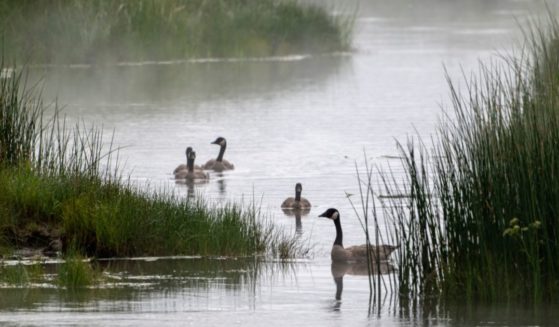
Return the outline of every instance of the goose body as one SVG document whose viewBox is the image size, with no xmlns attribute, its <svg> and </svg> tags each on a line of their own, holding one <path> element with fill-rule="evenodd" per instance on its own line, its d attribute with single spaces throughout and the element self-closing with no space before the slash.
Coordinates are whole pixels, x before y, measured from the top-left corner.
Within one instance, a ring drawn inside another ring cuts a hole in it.
<svg viewBox="0 0 559 327">
<path fill-rule="evenodd" d="M 173 175 L 175 175 L 175 179 L 179 180 L 194 181 L 196 180 L 201 181 L 209 179 L 209 175 L 203 171 L 194 169 L 194 163 L 196 155 L 194 151 L 190 150 L 192 151 L 188 151 L 187 170 L 180 170 Z"/>
<path fill-rule="evenodd" d="M 302 187 L 301 183 L 297 183 L 296 185 L 295 192 L 295 197 L 290 197 L 283 201 L 281 208 L 284 209 L 299 210 L 306 209 L 310 209 L 311 207 L 311 203 L 305 198 L 301 197 Z"/>
<path fill-rule="evenodd" d="M 218 137 L 215 141 L 210 144 L 215 144 L 220 146 L 220 151 L 216 159 L 212 159 L 207 162 L 202 167 L 203 169 L 208 170 L 212 170 L 217 172 L 221 172 L 227 170 L 234 170 L 234 165 L 228 161 L 223 158 L 227 144 L 226 140 L 222 137 Z"/>
<path fill-rule="evenodd" d="M 330 208 L 319 216 L 331 219 L 334 223 L 336 228 L 336 238 L 331 251 L 331 257 L 333 262 L 362 262 L 367 260 L 367 246 L 366 244 L 344 248 L 343 243 L 343 234 L 340 221 L 340 214 L 336 209 Z M 396 246 L 383 244 L 378 246 L 369 245 L 371 260 L 374 261 L 385 261 L 389 259 L 392 252 L 400 246 Z"/>
<path fill-rule="evenodd" d="M 180 164 L 174 169 L 173 174 L 177 175 L 176 174 L 183 170 L 187 171 L 188 169 L 188 164 Z M 192 147 L 187 147 L 186 151 L 186 155 L 187 161 L 188 162 L 189 153 L 192 151 Z M 194 170 L 201 170 L 201 167 L 197 165 L 194 165 Z"/>
</svg>

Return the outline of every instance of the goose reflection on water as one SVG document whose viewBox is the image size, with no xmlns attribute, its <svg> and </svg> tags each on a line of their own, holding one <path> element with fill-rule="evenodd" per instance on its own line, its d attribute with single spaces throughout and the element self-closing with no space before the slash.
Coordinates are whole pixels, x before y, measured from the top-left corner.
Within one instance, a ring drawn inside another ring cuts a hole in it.
<svg viewBox="0 0 559 327">
<path fill-rule="evenodd" d="M 196 187 L 196 186 L 200 185 L 204 185 L 208 183 L 208 181 L 206 180 L 175 180 L 175 184 L 177 185 L 186 186 L 187 193 L 186 195 L 187 199 L 192 199 L 196 197 L 195 193 Z"/>
<path fill-rule="evenodd" d="M 301 235 L 303 232 L 302 226 L 302 222 L 301 218 L 309 214 L 310 212 L 310 208 L 302 209 L 296 209 L 282 208 L 283 213 L 288 217 L 295 217 L 295 230 L 297 235 Z"/>
<path fill-rule="evenodd" d="M 331 265 L 331 273 L 336 286 L 335 302 L 332 310 L 336 311 L 340 310 L 343 290 L 343 280 L 345 275 L 364 276 L 369 276 L 369 270 L 367 262 L 361 262 L 351 263 L 347 262 L 333 261 Z M 370 275 L 383 275 L 392 273 L 396 271 L 396 269 L 390 261 L 381 261 L 379 262 L 371 262 L 371 270 Z"/>
<path fill-rule="evenodd" d="M 226 183 L 225 174 L 221 172 L 217 173 L 216 172 L 215 176 L 217 179 L 218 190 L 220 195 L 223 196 L 225 196 L 226 192 Z"/>
</svg>

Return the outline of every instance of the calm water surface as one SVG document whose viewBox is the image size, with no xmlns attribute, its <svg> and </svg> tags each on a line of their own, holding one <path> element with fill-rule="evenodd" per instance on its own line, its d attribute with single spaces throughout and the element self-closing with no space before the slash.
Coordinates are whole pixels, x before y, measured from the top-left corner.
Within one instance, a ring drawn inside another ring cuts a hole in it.
<svg viewBox="0 0 559 327">
<path fill-rule="evenodd" d="M 341 211 L 345 244 L 364 243 L 360 228 L 345 193 L 358 193 L 354 163 L 363 168 L 364 153 L 373 164 L 398 166 L 398 162 L 385 157 L 398 154 L 394 142 L 418 134 L 429 140 L 433 136 L 442 106 L 447 102 L 448 89 L 444 77 L 444 66 L 454 79 L 476 68 L 479 60 L 486 61 L 514 48 L 522 37 L 517 25 L 541 14 L 543 6 L 541 1 L 393 1 L 366 1 L 314 1 L 327 5 L 338 13 L 356 12 L 354 48 L 351 52 L 314 56 L 300 55 L 276 58 L 218 61 L 212 60 L 154 63 L 129 63 L 108 67 L 64 67 L 38 68 L 33 72 L 46 80 L 44 93 L 64 105 L 69 118 L 99 124 L 109 133 L 115 131 L 116 146 L 123 147 L 119 155 L 125 160 L 125 172 L 136 182 L 147 187 L 170 188 L 182 195 L 204 196 L 219 203 L 230 201 L 250 203 L 254 197 L 272 221 L 290 232 L 298 232 L 314 249 L 312 259 L 287 265 L 271 262 L 256 264 L 251 260 L 164 259 L 107 262 L 107 275 L 123 279 L 109 287 L 74 295 L 43 288 L 27 290 L 0 289 L 0 323 L 11 325 L 175 325 L 307 325 L 345 326 L 362 325 L 397 326 L 428 324 L 445 326 L 494 325 L 545 325 L 557 319 L 559 315 L 543 308 L 537 311 L 516 306 L 411 310 L 388 297 L 369 306 L 368 278 L 364 276 L 346 275 L 343 279 L 342 300 L 338 301 L 328 252 L 335 236 L 332 223 L 315 217 L 329 207 L 336 207 Z M 225 136 L 229 142 L 225 157 L 236 165 L 236 170 L 222 174 L 212 174 L 210 182 L 190 187 L 174 184 L 171 172 L 184 158 L 185 146 L 193 146 L 197 152 L 197 162 L 202 163 L 217 155 L 218 147 L 209 143 L 219 136 Z M 312 211 L 301 219 L 298 228 L 294 218 L 285 216 L 279 208 L 282 199 L 293 195 L 295 182 L 303 183 L 303 195 L 313 203 Z"/>
</svg>

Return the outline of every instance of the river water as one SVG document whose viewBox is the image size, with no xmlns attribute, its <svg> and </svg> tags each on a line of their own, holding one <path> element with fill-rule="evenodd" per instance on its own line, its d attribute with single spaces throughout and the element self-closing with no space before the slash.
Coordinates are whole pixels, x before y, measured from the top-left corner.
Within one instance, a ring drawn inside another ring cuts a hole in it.
<svg viewBox="0 0 559 327">
<path fill-rule="evenodd" d="M 125 63 L 114 66 L 82 66 L 35 68 L 33 74 L 45 78 L 44 95 L 63 105 L 68 118 L 102 126 L 106 133 L 115 132 L 115 143 L 125 164 L 124 171 L 136 183 L 147 187 L 170 189 L 183 196 L 203 196 L 217 203 L 255 201 L 270 220 L 314 247 L 310 258 L 288 264 L 274 262 L 254 263 L 254 259 L 150 258 L 104 262 L 106 274 L 120 282 L 109 287 L 72 294 L 44 287 L 0 290 L 0 322 L 9 325 L 222 325 L 263 326 L 306 325 L 343 326 L 366 325 L 391 326 L 426 325 L 456 326 L 483 325 L 546 325 L 557 319 L 557 314 L 543 307 L 536 311 L 517 306 L 416 309 L 398 303 L 389 294 L 370 303 L 368 277 L 348 274 L 343 279 L 342 300 L 335 300 L 337 287 L 332 275 L 343 276 L 344 268 L 331 267 L 329 253 L 335 232 L 331 222 L 316 217 L 327 208 L 336 207 L 341 211 L 345 245 L 364 243 L 362 231 L 345 193 L 358 194 L 355 165 L 363 170 L 365 156 L 370 163 L 398 168 L 396 141 L 419 135 L 430 143 L 449 94 L 444 71 L 455 79 L 476 70 L 480 60 L 486 62 L 517 48 L 523 37 L 518 25 L 545 14 L 543 2 L 518 0 L 426 1 L 317 1 L 339 14 L 355 14 L 354 48 L 349 52 L 311 56 L 304 54 L 259 59 L 217 60 L 210 58 L 188 61 Z M 219 136 L 226 137 L 228 145 L 225 158 L 235 164 L 236 170 L 212 175 L 209 182 L 190 187 L 173 182 L 172 170 L 184 160 L 185 146 L 195 147 L 198 164 L 217 156 L 218 147 L 209 143 Z M 283 214 L 279 207 L 284 198 L 293 195 L 296 182 L 303 183 L 303 195 L 314 204 L 310 213 L 299 220 Z"/>
</svg>

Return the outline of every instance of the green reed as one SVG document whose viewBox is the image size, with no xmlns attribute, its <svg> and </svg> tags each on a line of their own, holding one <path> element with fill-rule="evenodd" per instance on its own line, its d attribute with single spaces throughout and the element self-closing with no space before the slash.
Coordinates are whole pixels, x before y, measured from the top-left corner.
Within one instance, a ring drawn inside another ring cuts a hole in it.
<svg viewBox="0 0 559 327">
<path fill-rule="evenodd" d="M 29 0 L 0 0 L 0 32 L 5 53 L 9 58 L 24 58 L 33 63 L 84 63 L 145 60 L 163 60 L 208 57 L 232 57 L 282 55 L 297 53 L 318 53 L 347 50 L 351 39 L 352 19 L 331 16 L 326 10 L 314 5 L 302 5 L 295 1 L 259 0 L 89 0 L 55 0 L 51 1 Z"/>
<path fill-rule="evenodd" d="M 40 281 L 44 273 L 42 266 L 39 264 L 26 265 L 20 263 L 10 266 L 0 266 L 0 282 L 10 285 L 19 286 L 19 287 L 26 286 L 30 283 Z"/>
<path fill-rule="evenodd" d="M 80 255 L 70 251 L 70 253 L 66 255 L 64 262 L 58 267 L 57 282 L 59 286 L 64 287 L 69 290 L 76 290 L 85 288 L 94 284 L 100 277 L 101 273 L 92 266 L 89 261 Z"/>
<path fill-rule="evenodd" d="M 268 253 L 272 255 L 296 256 L 305 252 L 292 237 L 282 234 L 254 208 L 246 208 L 234 204 L 219 206 L 200 200 L 195 201 L 184 199 L 163 190 L 149 192 L 133 186 L 120 176 L 117 155 L 110 142 L 108 147 L 103 147 L 104 138 L 100 130 L 80 123 L 70 127 L 55 108 L 51 117 L 47 118 L 48 110 L 40 101 L 39 95 L 26 87 L 20 74 L 2 82 L 9 86 L 0 89 L 0 171 L 0 247 L 30 246 L 29 242 L 43 242 L 46 247 L 49 240 L 30 236 L 38 230 L 46 231 L 54 238 L 61 238 L 65 248 L 73 248 L 81 254 L 99 256 L 171 255 L 177 254 L 242 256 Z"/>
<path fill-rule="evenodd" d="M 375 250 L 374 245 L 377 249 L 383 244 L 398 245 L 398 241 L 393 239 L 387 225 L 385 230 L 381 230 L 379 222 L 379 212 L 377 194 L 374 183 L 374 168 L 367 159 L 366 153 L 364 154 L 365 162 L 365 172 L 359 169 L 357 162 L 355 167 L 359 191 L 358 201 L 352 201 L 353 194 L 345 193 L 355 214 L 363 230 L 365 237 L 365 244 L 367 244 L 367 265 L 370 297 L 369 300 L 369 313 L 373 312 L 388 294 L 392 293 L 396 287 L 397 283 L 395 274 L 391 274 L 385 279 L 382 272 L 384 266 L 392 267 L 392 263 L 382 262 L 378 260 L 372 260 L 373 257 L 379 257 L 379 253 L 374 253 Z M 371 228 L 374 232 L 374 242 L 371 241 Z"/>
<path fill-rule="evenodd" d="M 404 159 L 405 175 L 403 183 L 394 174 L 384 173 L 384 191 L 388 194 L 405 194 L 409 197 L 387 199 L 386 213 L 392 218 L 395 229 L 394 237 L 402 243 L 399 256 L 399 282 L 401 294 L 405 297 L 442 295 L 453 300 L 485 300 L 490 301 L 518 299 L 533 301 L 556 300 L 559 288 L 559 222 L 558 217 L 559 197 L 559 26 L 553 17 L 547 28 L 534 23 L 526 32 L 528 43 L 518 56 L 505 57 L 481 67 L 479 75 L 465 78 L 467 92 L 459 92 L 455 82 L 449 81 L 454 116 L 441 122 L 438 140 L 429 148 L 424 144 L 410 140 L 407 147 L 400 146 Z"/>
</svg>

